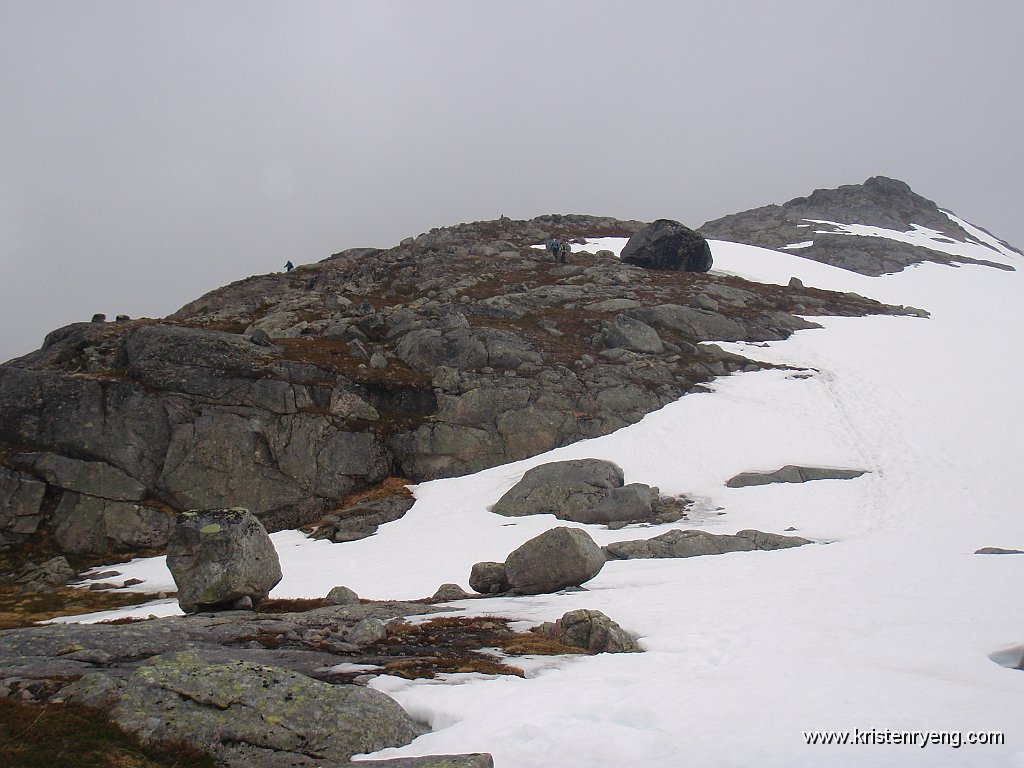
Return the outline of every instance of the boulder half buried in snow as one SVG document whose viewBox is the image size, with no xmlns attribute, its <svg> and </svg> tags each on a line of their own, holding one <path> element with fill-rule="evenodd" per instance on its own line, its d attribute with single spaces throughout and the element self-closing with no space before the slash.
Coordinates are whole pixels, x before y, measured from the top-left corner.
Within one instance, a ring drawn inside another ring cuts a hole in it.
<svg viewBox="0 0 1024 768">
<path fill-rule="evenodd" d="M 771 472 L 749 472 L 741 473 L 728 480 L 726 485 L 731 488 L 736 488 L 777 483 L 802 483 L 815 480 L 832 479 L 853 479 L 866 474 L 866 470 L 808 467 L 788 465 Z"/>
<path fill-rule="evenodd" d="M 606 561 L 603 551 L 585 531 L 575 528 L 555 527 L 526 542 L 509 555 L 505 563 L 505 575 L 512 591 L 522 594 L 551 593 L 567 587 L 580 585 L 596 576 Z"/>
<path fill-rule="evenodd" d="M 620 255 L 621 261 L 648 269 L 696 272 L 708 272 L 712 265 L 712 256 L 710 248 L 704 237 L 678 222 L 665 219 L 659 219 L 635 233 L 623 248 Z"/>
<path fill-rule="evenodd" d="M 236 602 L 249 598 L 253 604 L 266 597 L 283 577 L 278 556 L 264 525 L 244 507 L 185 512 L 179 515 L 168 545 L 167 563 L 178 589 L 178 602 L 184 612 L 191 613 L 207 608 L 232 607 Z"/>
</svg>

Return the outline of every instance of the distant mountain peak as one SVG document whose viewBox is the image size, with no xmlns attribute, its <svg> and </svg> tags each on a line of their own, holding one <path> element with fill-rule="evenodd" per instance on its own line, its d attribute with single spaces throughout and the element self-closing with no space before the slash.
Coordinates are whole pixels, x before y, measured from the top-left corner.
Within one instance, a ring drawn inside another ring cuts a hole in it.
<svg viewBox="0 0 1024 768">
<path fill-rule="evenodd" d="M 781 205 L 770 205 L 727 216 L 705 223 L 699 230 L 705 237 L 750 244 L 773 249 L 799 249 L 800 256 L 870 275 L 897 272 L 912 264 L 927 261 L 943 263 L 981 263 L 1003 269 L 1006 265 L 975 258 L 954 256 L 945 252 L 884 237 L 873 237 L 862 232 L 857 238 L 828 224 L 857 225 L 902 233 L 926 229 L 955 242 L 986 245 L 970 234 L 934 202 L 914 192 L 906 182 L 884 176 L 873 176 L 861 184 L 843 185 L 833 189 L 818 189 L 808 196 L 795 198 Z"/>
</svg>

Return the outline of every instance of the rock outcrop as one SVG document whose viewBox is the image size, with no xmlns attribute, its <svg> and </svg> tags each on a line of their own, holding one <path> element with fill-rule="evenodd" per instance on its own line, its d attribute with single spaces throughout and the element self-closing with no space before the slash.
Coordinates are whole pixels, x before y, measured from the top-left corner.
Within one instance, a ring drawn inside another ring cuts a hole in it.
<svg viewBox="0 0 1024 768">
<path fill-rule="evenodd" d="M 43 530 L 55 532 L 61 549 L 85 556 L 163 548 L 175 512 L 243 505 L 271 530 L 304 526 L 346 509 L 349 498 L 394 476 L 416 481 L 477 471 L 627 426 L 714 377 L 764 366 L 697 341 L 779 339 L 813 324 L 796 316 L 905 311 L 847 294 L 751 283 L 733 277 L 643 269 L 586 248 L 585 237 L 632 236 L 641 223 L 583 216 L 543 216 L 526 222 L 504 219 L 433 230 L 387 250 L 351 249 L 290 272 L 248 278 L 205 295 L 164 320 L 79 323 L 49 333 L 41 349 L 0 367 L 0 535 L 14 545 Z M 394 510 L 361 510 L 354 520 L 332 521 L 331 538 L 344 541 L 368 534 Z M 537 245 L 555 237 L 576 242 L 571 265 L 554 264 Z"/>
<path fill-rule="evenodd" d="M 800 256 L 865 274 L 874 275 L 897 272 L 912 264 L 927 261 L 943 263 L 980 263 L 1001 269 L 1011 269 L 1000 263 L 953 255 L 925 247 L 874 236 L 851 236 L 835 224 L 860 224 L 902 232 L 922 227 L 934 230 L 951 241 L 979 243 L 932 202 L 915 193 L 902 181 L 879 176 L 867 179 L 863 184 L 841 186 L 836 189 L 819 189 L 809 196 L 796 198 L 782 205 L 771 205 L 723 217 L 706 223 L 698 231 L 708 238 L 739 242 L 775 249 L 790 249 Z"/>
<path fill-rule="evenodd" d="M 229 761 L 237 751 L 251 749 L 290 753 L 339 762 L 347 761 L 352 755 L 407 744 L 424 732 L 395 701 L 371 689 L 350 685 L 331 685 L 292 671 L 243 661 L 208 664 L 196 652 L 182 652 L 152 658 L 127 679 L 115 694 L 101 672 L 81 679 L 67 694 L 71 699 L 89 704 L 90 690 L 99 689 L 112 721 L 139 736 L 143 742 L 180 741 Z"/>
<path fill-rule="evenodd" d="M 168 546 L 167 565 L 177 586 L 179 606 L 187 613 L 221 607 L 234 607 L 247 600 L 250 607 L 266 597 L 283 576 L 277 553 L 263 525 L 247 510 L 240 508 L 184 512 L 178 518 Z"/>
</svg>

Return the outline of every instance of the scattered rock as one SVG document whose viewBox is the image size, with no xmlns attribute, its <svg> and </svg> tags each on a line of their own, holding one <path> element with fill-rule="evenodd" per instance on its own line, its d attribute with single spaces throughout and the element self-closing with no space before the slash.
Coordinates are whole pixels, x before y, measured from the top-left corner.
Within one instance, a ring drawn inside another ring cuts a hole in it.
<svg viewBox="0 0 1024 768">
<path fill-rule="evenodd" d="M 92 316 L 91 323 L 106 323 L 106 317 L 105 313 L 97 313 Z"/>
<path fill-rule="evenodd" d="M 401 519 L 415 503 L 415 499 L 410 495 L 394 495 L 383 498 L 364 501 L 347 508 L 327 515 L 318 523 L 310 535 L 314 538 L 326 538 L 337 543 L 359 540 L 374 535 L 380 525 Z"/>
<path fill-rule="evenodd" d="M 737 488 L 777 483 L 801 483 L 815 480 L 832 479 L 852 479 L 866 474 L 866 470 L 824 468 L 787 465 L 779 469 L 771 472 L 749 472 L 741 473 L 728 480 L 726 485 L 731 488 Z"/>
<path fill-rule="evenodd" d="M 794 276 L 795 277 L 791 277 L 788 283 L 788 287 L 793 288 L 803 288 L 805 287 L 802 281 L 798 278 Z"/>
<path fill-rule="evenodd" d="M 460 585 L 452 583 L 445 583 L 438 588 L 432 596 L 432 601 L 447 602 L 461 600 L 468 598 L 469 594 L 464 591 Z"/>
<path fill-rule="evenodd" d="M 353 590 L 344 586 L 334 586 L 328 593 L 326 597 L 327 601 L 333 605 L 354 605 L 359 604 L 360 599 L 357 593 Z"/>
<path fill-rule="evenodd" d="M 997 547 L 984 547 L 975 551 L 974 554 L 994 554 L 998 555 L 1005 554 L 1024 554 L 1024 550 L 1012 549 L 1008 549 Z"/>
<path fill-rule="evenodd" d="M 605 345 L 610 348 L 620 348 L 640 353 L 661 354 L 664 350 L 664 344 L 656 331 L 641 321 L 625 315 L 618 315 L 613 322 L 605 324 L 602 333 Z"/>
<path fill-rule="evenodd" d="M 249 597 L 256 603 L 265 598 L 282 577 L 279 559 L 272 543 L 262 523 L 246 509 L 233 508 L 187 512 L 179 515 L 168 545 L 167 565 L 177 585 L 179 606 L 187 613 L 228 605 L 243 597 Z"/>
<path fill-rule="evenodd" d="M 582 609 L 568 612 L 555 622 L 543 624 L 536 630 L 540 633 L 554 638 L 568 645 L 597 653 L 611 653 L 642 652 L 641 648 L 635 637 L 626 631 L 616 622 L 600 611 Z"/>
<path fill-rule="evenodd" d="M 41 565 L 37 566 L 29 562 L 18 574 L 15 580 L 26 592 L 47 592 L 76 579 L 77 575 L 75 571 L 64 556 L 58 556 L 46 561 Z"/>
<path fill-rule="evenodd" d="M 805 538 L 768 533 L 747 529 L 732 535 L 713 534 L 700 530 L 674 530 L 648 539 L 617 542 L 607 545 L 603 548 L 609 560 L 664 558 L 683 558 L 741 551 L 770 550 L 802 546 L 813 542 Z"/>
<path fill-rule="evenodd" d="M 504 563 L 486 561 L 477 563 L 472 566 L 469 582 L 471 588 L 479 594 L 498 594 L 506 592 L 510 589 Z"/>
<path fill-rule="evenodd" d="M 605 556 L 601 549 L 586 532 L 577 528 L 555 527 L 526 542 L 509 555 L 505 563 L 505 571 L 511 590 L 521 594 L 537 594 L 554 592 L 567 587 L 578 586 L 591 579 L 599 573 L 605 562 Z"/>
<path fill-rule="evenodd" d="M 660 219 L 634 233 L 620 253 L 621 261 L 648 269 L 663 270 L 676 270 L 694 272 L 707 272 L 712 267 L 712 256 L 707 241 L 699 234 L 676 221 Z"/>
<path fill-rule="evenodd" d="M 598 459 L 578 459 L 543 464 L 528 470 L 520 481 L 501 497 L 490 509 L 492 513 L 508 516 L 520 516 L 536 514 L 553 514 L 562 519 L 575 521 L 581 515 L 604 499 L 611 489 L 623 486 L 623 472 L 615 463 Z"/>
</svg>

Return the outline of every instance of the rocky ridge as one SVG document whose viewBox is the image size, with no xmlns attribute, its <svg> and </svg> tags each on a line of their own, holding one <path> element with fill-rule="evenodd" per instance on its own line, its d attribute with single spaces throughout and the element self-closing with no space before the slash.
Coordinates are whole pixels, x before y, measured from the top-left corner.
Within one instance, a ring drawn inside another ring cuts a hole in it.
<svg viewBox="0 0 1024 768">
<path fill-rule="evenodd" d="M 211 292 L 163 320 L 79 323 L 49 333 L 41 349 L 0 367 L 0 535 L 13 544 L 44 531 L 61 552 L 91 556 L 116 551 L 162 550 L 175 512 L 234 506 L 248 507 L 271 531 L 344 516 L 355 495 L 396 476 L 415 481 L 476 471 L 619 429 L 717 376 L 761 365 L 702 342 L 717 340 L 767 341 L 815 325 L 804 316 L 906 312 L 859 297 L 809 288 L 765 285 L 711 273 L 658 272 L 623 263 L 608 252 L 589 252 L 582 238 L 633 235 L 641 223 L 596 217 L 551 215 L 525 221 L 502 219 L 433 230 L 387 250 L 351 249 L 286 273 L 252 277 Z M 577 242 L 569 264 L 558 264 L 536 245 L 554 236 Z M 368 532 L 397 514 L 387 510 L 366 517 L 360 529 Z"/>
<path fill-rule="evenodd" d="M 791 249 L 800 256 L 869 275 L 897 272 L 912 264 L 929 261 L 947 264 L 974 263 L 1002 269 L 1011 269 L 1000 263 L 952 255 L 925 247 L 874 236 L 851 236 L 833 224 L 859 224 L 907 233 L 919 227 L 934 230 L 950 240 L 985 245 L 969 234 L 933 202 L 917 194 L 904 182 L 877 175 L 858 185 L 844 185 L 834 189 L 820 189 L 805 197 L 799 197 L 780 205 L 770 205 L 727 216 L 706 223 L 698 229 L 705 237 L 749 244 L 777 250 Z"/>
</svg>

